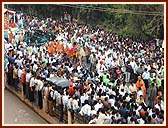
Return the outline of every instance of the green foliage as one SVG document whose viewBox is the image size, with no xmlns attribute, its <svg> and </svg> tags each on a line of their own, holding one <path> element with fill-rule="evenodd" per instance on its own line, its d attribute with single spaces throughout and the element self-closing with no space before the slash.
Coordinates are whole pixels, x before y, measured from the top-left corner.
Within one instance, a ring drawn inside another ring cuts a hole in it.
<svg viewBox="0 0 168 128">
<path fill-rule="evenodd" d="M 66 11 L 71 14 L 71 16 L 78 20 L 79 23 L 88 24 L 92 26 L 97 26 L 108 31 L 115 32 L 116 32 L 124 36 L 128 35 L 132 37 L 147 39 L 152 38 L 159 38 L 163 39 L 164 25 L 164 15 L 162 15 L 164 11 L 164 5 L 160 4 L 106 4 L 81 4 L 83 5 L 76 4 L 56 5 L 52 4 L 43 5 L 39 4 L 31 5 L 21 5 L 16 4 L 18 5 L 9 5 L 7 6 L 16 10 L 20 10 L 27 14 L 32 16 L 34 15 L 42 18 L 43 17 L 48 18 L 46 17 L 57 18 L 64 15 L 64 11 Z"/>
</svg>

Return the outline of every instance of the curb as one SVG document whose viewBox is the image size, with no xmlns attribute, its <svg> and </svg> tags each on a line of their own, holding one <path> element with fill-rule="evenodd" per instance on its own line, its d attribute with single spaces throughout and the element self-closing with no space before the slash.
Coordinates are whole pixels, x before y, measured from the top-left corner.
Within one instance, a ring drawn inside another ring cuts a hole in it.
<svg viewBox="0 0 168 128">
<path fill-rule="evenodd" d="M 55 116 L 55 119 L 48 114 L 43 111 L 43 109 L 39 109 L 38 106 L 37 106 L 33 104 L 27 99 L 25 99 L 23 98 L 21 93 L 20 92 L 16 93 L 13 89 L 8 86 L 5 86 L 5 89 L 9 91 L 14 94 L 14 95 L 18 97 L 18 99 L 28 106 L 29 108 L 35 112 L 48 123 L 51 124 L 59 124 L 58 118 L 57 120 Z"/>
</svg>

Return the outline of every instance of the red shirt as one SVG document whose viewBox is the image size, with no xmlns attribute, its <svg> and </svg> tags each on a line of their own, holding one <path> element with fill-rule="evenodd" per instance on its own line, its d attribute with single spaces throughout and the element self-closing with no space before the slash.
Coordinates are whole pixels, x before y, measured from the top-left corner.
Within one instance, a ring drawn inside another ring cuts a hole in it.
<svg viewBox="0 0 168 128">
<path fill-rule="evenodd" d="M 69 94 L 72 95 L 76 92 L 75 91 L 72 85 L 70 85 L 69 90 Z"/>
<path fill-rule="evenodd" d="M 21 80 L 22 84 L 26 83 L 26 76 L 27 72 L 25 71 L 24 71 L 21 76 Z"/>
</svg>

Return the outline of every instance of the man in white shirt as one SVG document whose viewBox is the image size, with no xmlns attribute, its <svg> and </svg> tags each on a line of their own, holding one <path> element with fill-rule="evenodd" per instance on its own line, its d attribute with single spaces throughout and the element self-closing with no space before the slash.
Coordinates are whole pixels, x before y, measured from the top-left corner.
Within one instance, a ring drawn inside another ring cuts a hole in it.
<svg viewBox="0 0 168 128">
<path fill-rule="evenodd" d="M 18 48 L 17 51 L 17 55 L 19 55 L 19 57 L 23 57 L 23 54 L 20 48 Z"/>
<path fill-rule="evenodd" d="M 15 39 L 18 46 L 20 40 L 20 36 L 17 32 L 15 35 Z"/>
<path fill-rule="evenodd" d="M 72 107 L 74 111 L 74 112 L 78 112 L 79 108 L 78 102 L 77 98 L 78 99 L 76 95 L 73 99 L 72 103 Z"/>
<path fill-rule="evenodd" d="M 67 91 L 65 95 L 63 95 L 62 101 L 63 99 L 63 104 L 65 111 L 67 108 L 68 100 L 69 96 Z"/>
<path fill-rule="evenodd" d="M 96 111 L 97 111 L 104 106 L 103 105 L 101 98 L 100 100 L 99 98 L 98 102 L 94 107 Z"/>
<path fill-rule="evenodd" d="M 118 110 L 117 110 L 116 114 L 114 116 L 117 122 L 120 118 L 121 120 L 121 115 Z"/>
<path fill-rule="evenodd" d="M 115 101 L 114 96 L 112 95 L 110 95 L 109 98 L 109 102 L 112 108 L 113 105 L 114 107 Z"/>
<path fill-rule="evenodd" d="M 137 65 L 135 61 L 135 58 L 131 58 L 132 60 L 131 59 L 130 64 L 133 70 L 135 71 L 135 69 Z"/>
<path fill-rule="evenodd" d="M 140 98 L 141 94 L 143 97 L 143 93 L 141 88 L 140 86 L 137 92 L 137 98 Z"/>
<path fill-rule="evenodd" d="M 19 57 L 18 56 L 15 60 L 15 61 L 19 67 L 23 66 L 22 61 L 23 63 L 23 59 Z"/>
<path fill-rule="evenodd" d="M 84 92 L 81 97 L 80 96 L 81 105 L 82 107 L 86 99 L 85 96 Z"/>
<path fill-rule="evenodd" d="M 145 124 L 145 122 L 142 118 L 138 118 L 140 119 L 137 119 L 137 122 L 140 124 Z"/>
<path fill-rule="evenodd" d="M 18 70 L 18 75 L 19 81 L 21 78 L 21 76 L 23 72 L 22 69 L 22 68 L 21 66 Z"/>
<path fill-rule="evenodd" d="M 30 90 L 29 88 L 30 93 L 29 91 L 30 96 L 29 97 L 31 102 L 34 102 L 34 97 L 35 83 L 35 77 L 33 77 L 35 76 L 31 77 L 30 82 L 30 86 L 29 84 Z"/>
<path fill-rule="evenodd" d="M 102 110 L 99 112 L 98 120 L 97 118 L 97 124 L 105 124 L 105 122 L 111 123 L 110 122 L 110 118 L 105 114 L 105 110 L 104 109 L 100 109 Z"/>
<path fill-rule="evenodd" d="M 127 93 L 132 94 L 137 91 L 136 86 L 132 81 L 129 86 L 129 92 Z"/>
<path fill-rule="evenodd" d="M 90 65 L 90 70 L 93 71 L 96 69 L 97 59 L 95 54 L 91 54 L 90 57 L 89 56 L 91 67 Z"/>
<path fill-rule="evenodd" d="M 37 71 L 38 67 L 37 63 L 38 62 L 34 61 L 33 70 L 35 73 Z"/>
<path fill-rule="evenodd" d="M 69 64 L 69 67 L 67 67 L 69 72 L 72 73 L 72 71 L 74 68 L 73 69 L 72 64 Z"/>
<path fill-rule="evenodd" d="M 7 54 L 9 51 L 10 50 L 14 49 L 13 48 L 13 46 L 10 42 L 9 44 L 9 40 L 8 42 L 5 42 L 5 49 Z"/>
<path fill-rule="evenodd" d="M 85 104 L 81 109 L 79 113 L 83 116 L 91 117 L 90 116 L 91 111 L 91 107 L 88 103 L 88 100 L 85 100 Z"/>
<path fill-rule="evenodd" d="M 29 94 L 30 90 L 29 86 L 30 84 L 30 79 L 32 75 L 29 69 L 27 70 L 26 79 L 26 98 L 29 99 L 30 98 Z"/>
<path fill-rule="evenodd" d="M 97 65 L 96 68 L 99 75 L 99 77 L 103 75 L 103 71 L 106 71 L 107 70 L 104 64 L 104 61 L 103 60 L 99 60 Z"/>
<path fill-rule="evenodd" d="M 96 124 L 97 122 L 97 117 L 95 113 L 92 117 L 92 118 L 89 123 L 90 124 Z"/>
<path fill-rule="evenodd" d="M 36 59 L 35 60 L 36 55 L 33 53 L 31 57 L 32 63 L 34 63 Z"/>
<path fill-rule="evenodd" d="M 111 66 L 112 58 L 110 53 L 107 58 L 106 56 L 105 63 L 106 67 L 109 68 Z"/>
<path fill-rule="evenodd" d="M 145 72 L 143 72 L 142 77 L 142 78 L 144 81 L 146 89 L 148 89 L 149 85 L 148 86 L 148 81 L 150 77 L 150 74 L 147 68 L 145 68 Z"/>
<path fill-rule="evenodd" d="M 38 105 L 41 110 L 42 108 L 42 89 L 44 84 L 44 80 L 40 80 L 40 79 L 39 77 L 37 81 L 38 91 Z"/>
<path fill-rule="evenodd" d="M 43 93 L 42 91 L 43 101 L 43 108 L 44 112 L 48 113 L 48 101 L 47 103 L 49 92 L 49 86 L 51 85 L 47 84 L 46 86 L 44 85 L 46 87 L 43 87 Z"/>
</svg>

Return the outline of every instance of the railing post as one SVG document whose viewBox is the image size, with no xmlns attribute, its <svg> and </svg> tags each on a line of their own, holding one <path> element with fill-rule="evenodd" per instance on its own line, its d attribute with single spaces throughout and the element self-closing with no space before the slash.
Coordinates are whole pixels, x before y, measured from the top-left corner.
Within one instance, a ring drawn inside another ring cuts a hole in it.
<svg viewBox="0 0 168 128">
<path fill-rule="evenodd" d="M 68 110 L 67 109 L 68 115 L 68 124 L 72 124 L 72 116 L 70 111 Z"/>
</svg>

